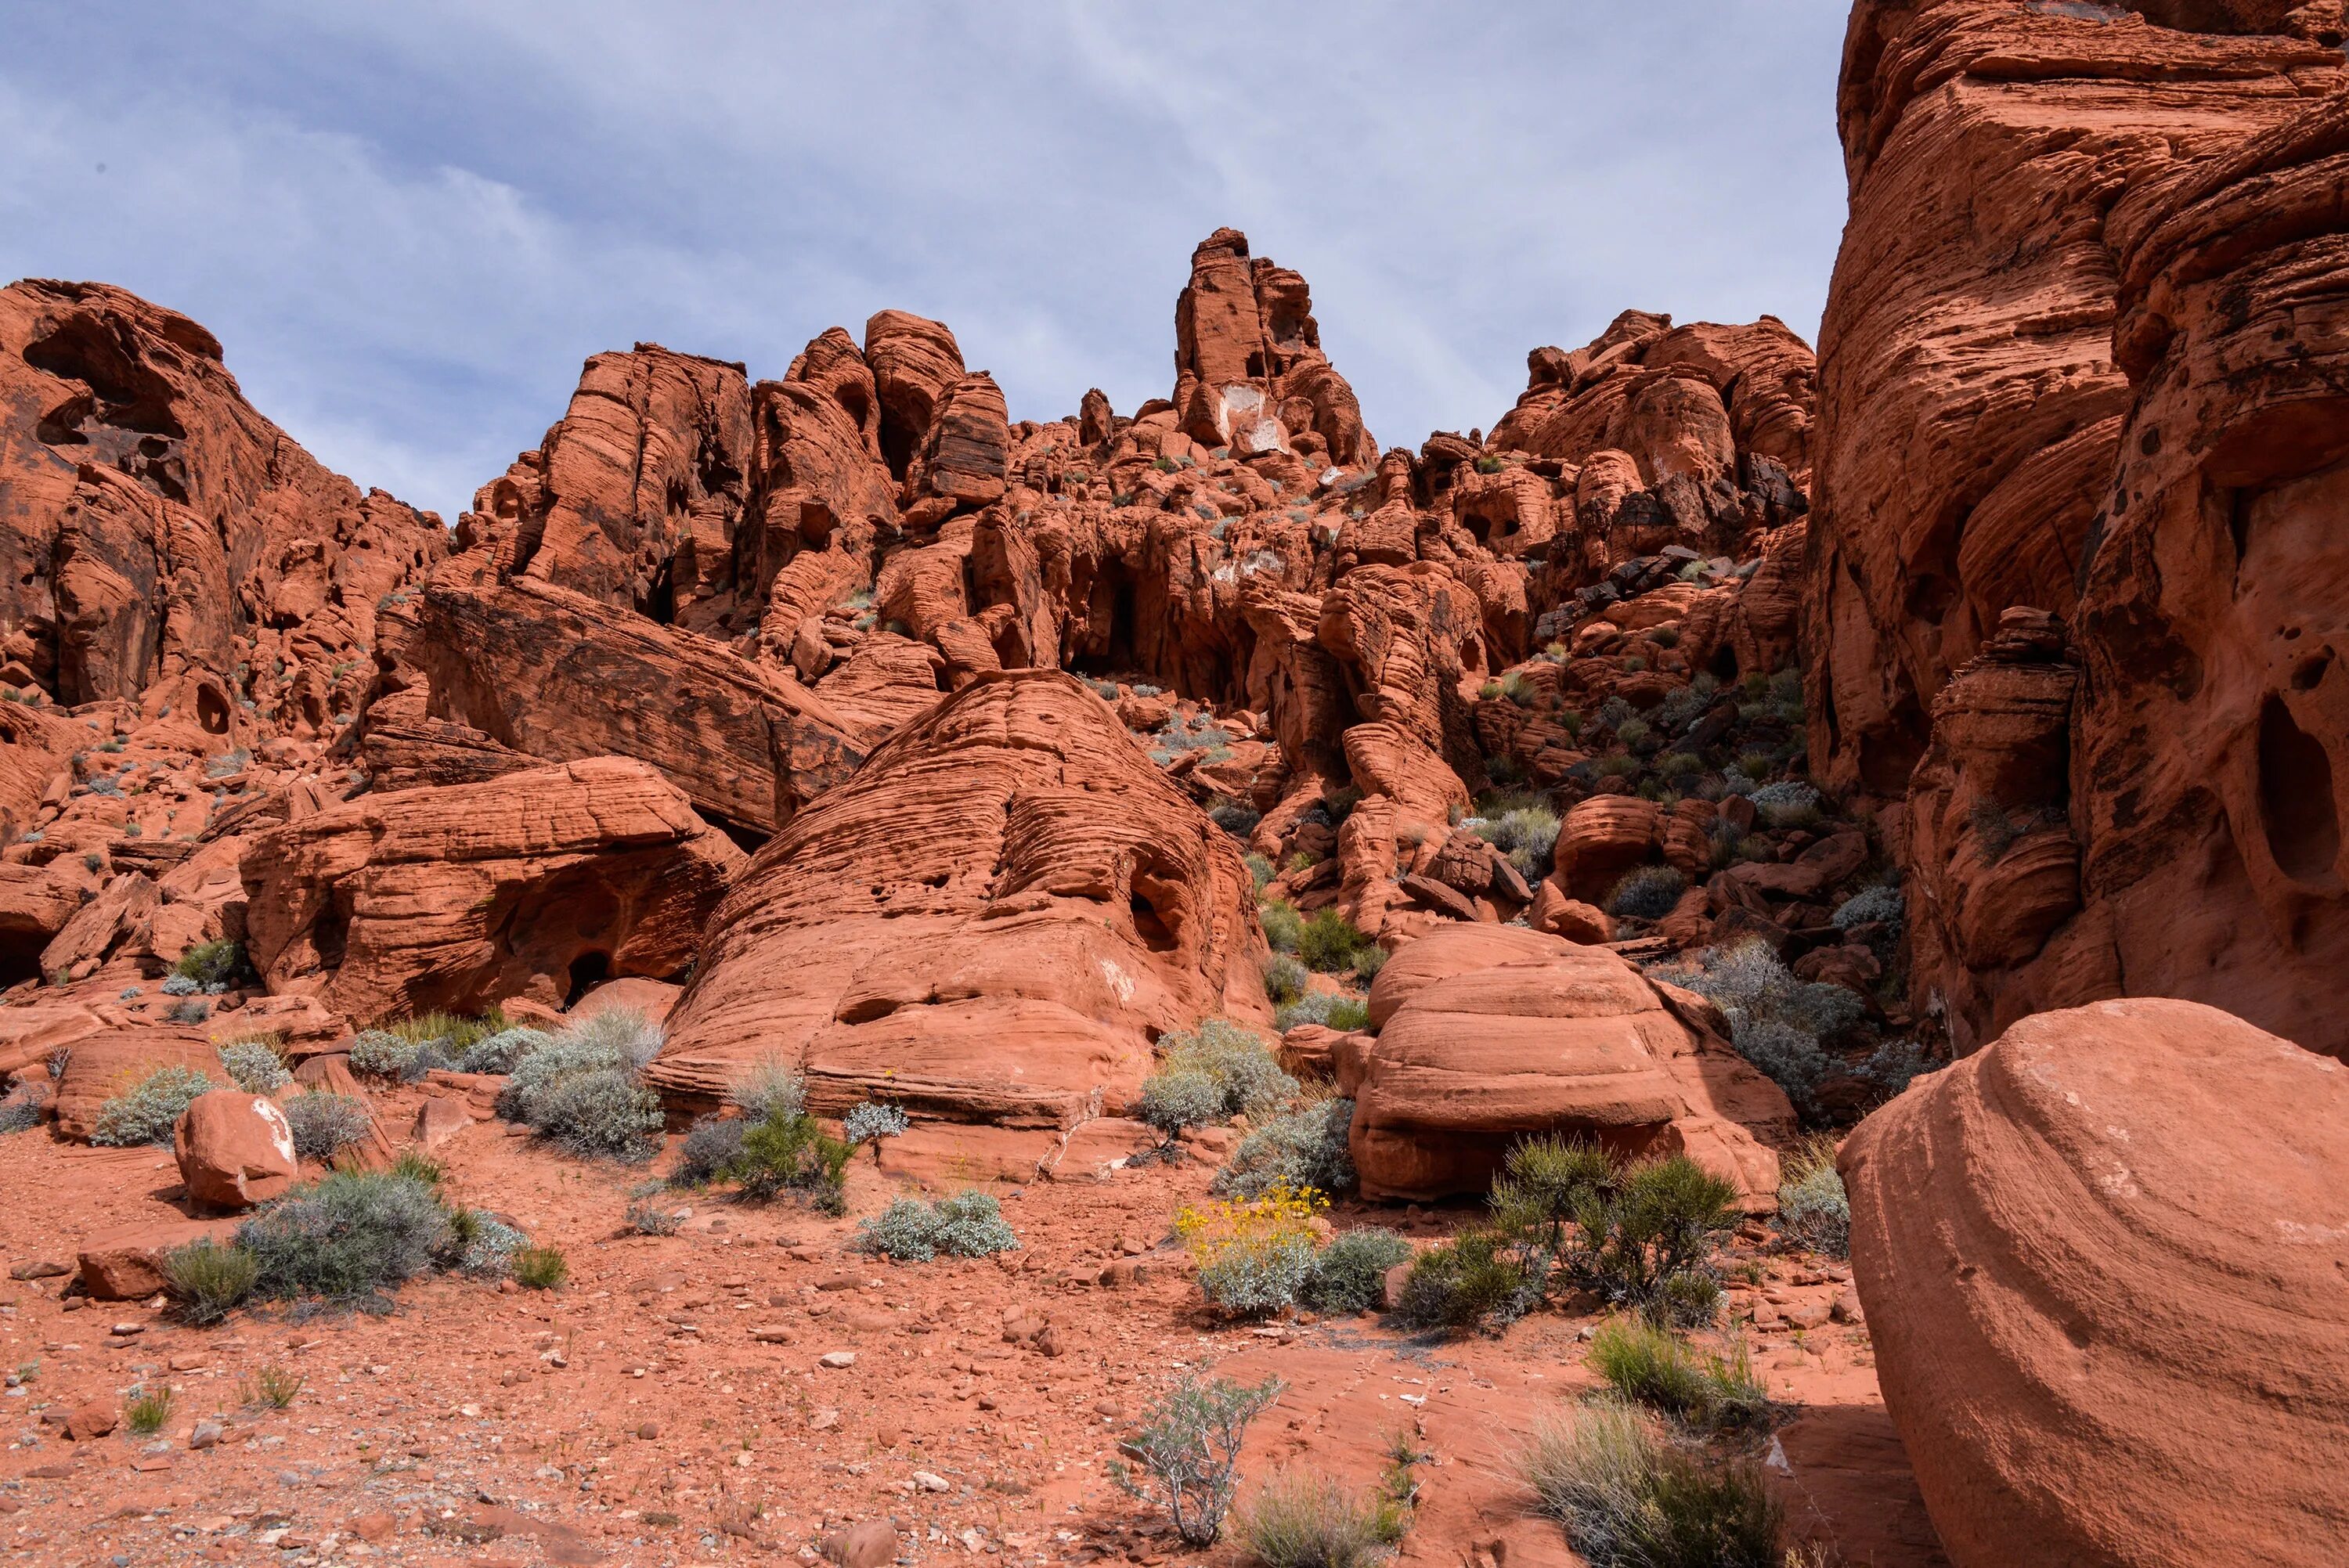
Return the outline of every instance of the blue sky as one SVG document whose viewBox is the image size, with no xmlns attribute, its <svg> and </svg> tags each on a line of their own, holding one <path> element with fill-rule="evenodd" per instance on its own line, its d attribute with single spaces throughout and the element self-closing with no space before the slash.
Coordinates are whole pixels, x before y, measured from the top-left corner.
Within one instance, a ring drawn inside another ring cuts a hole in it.
<svg viewBox="0 0 2349 1568">
<path fill-rule="evenodd" d="M 753 375 L 779 375 L 810 336 L 892 305 L 938 317 L 1005 387 L 1014 418 L 1063 416 L 1096 384 L 1122 412 L 1171 387 L 1173 307 L 1195 242 L 1226 222 L 1311 282 L 1325 344 L 1386 445 L 1495 422 L 1522 387 L 1528 347 L 1584 343 L 1625 306 L 1741 322 L 1766 311 L 1814 335 L 1845 210 L 1832 105 L 1844 8 L 1826 0 L 1646 0 L 1635 5 L 994 5 L 442 4 L 11 6 L 0 101 L 0 275 L 93 278 L 125 285 L 206 324 L 254 404 L 336 469 L 449 517 L 559 416 L 586 355 L 643 340 L 747 362 Z"/>
</svg>

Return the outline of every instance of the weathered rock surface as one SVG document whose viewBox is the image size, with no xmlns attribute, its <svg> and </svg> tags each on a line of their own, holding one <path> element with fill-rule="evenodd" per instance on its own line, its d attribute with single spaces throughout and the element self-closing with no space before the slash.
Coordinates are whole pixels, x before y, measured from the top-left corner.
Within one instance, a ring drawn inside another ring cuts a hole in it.
<svg viewBox="0 0 2349 1568">
<path fill-rule="evenodd" d="M 702 925 L 745 858 L 726 837 L 697 817 L 686 797 L 643 763 L 608 757 L 543 768 L 480 784 L 370 795 L 263 833 L 246 852 L 242 869 L 250 900 L 248 957 L 274 992 L 303 992 L 361 1023 L 436 1010 L 470 1014 L 508 995 L 559 1005 L 608 976 L 673 976 L 694 956 Z"/>
<path fill-rule="evenodd" d="M 1618 954 L 1516 927 L 1446 926 L 1407 944 L 1381 971 L 1372 985 L 1371 1021 L 1377 1033 L 1357 1095 L 1350 1144 L 1365 1196 L 1429 1199 L 1485 1190 L 1511 1143 L 1524 1137 L 1559 1132 L 1588 1135 L 1629 1154 L 1684 1151 L 1737 1185 L 1748 1202 L 1765 1208 L 1775 1202 L 1778 1161 L 1756 1137 L 1791 1134 L 1794 1112 L 1783 1094 L 1720 1041 L 1692 1026 L 1667 997 Z"/>
<path fill-rule="evenodd" d="M 238 1222 L 233 1220 L 174 1220 L 145 1221 L 92 1234 L 82 1243 L 78 1258 L 78 1277 L 86 1293 L 96 1301 L 124 1301 L 148 1298 L 167 1291 L 170 1284 L 164 1263 L 171 1251 L 204 1240 L 226 1243 Z"/>
<path fill-rule="evenodd" d="M 675 1100 L 708 1105 L 756 1061 L 774 1056 L 805 1068 L 812 1106 L 833 1113 L 864 1098 L 887 1098 L 927 1117 L 1061 1130 L 1125 1106 L 1151 1068 L 1153 1040 L 1214 1014 L 1266 1019 L 1249 878 L 1237 847 L 1150 764 L 1104 703 L 1073 678 L 1052 671 L 982 676 L 885 744 L 850 782 L 817 800 L 760 853 L 716 915 L 694 976 L 669 1019 L 667 1043 L 647 1078 Z"/>
<path fill-rule="evenodd" d="M 73 1039 L 52 1102 L 57 1136 L 87 1142 L 107 1100 L 135 1086 L 156 1070 L 168 1067 L 191 1067 L 227 1087 L 227 1075 L 208 1036 L 191 1029 L 115 1026 Z"/>
<path fill-rule="evenodd" d="M 182 1114 L 175 1132 L 173 1153 L 190 1201 L 201 1208 L 232 1212 L 242 1211 L 283 1195 L 297 1181 L 299 1171 L 292 1129 L 282 1110 L 268 1097 L 226 1088 L 198 1096 Z"/>
<path fill-rule="evenodd" d="M 2338 1176 L 2349 1156 L 2349 1069 L 2216 1010 L 2188 1002 L 2134 998 L 2033 1016 L 1974 1056 L 1923 1080 L 1860 1125 L 1839 1156 L 1853 1210 L 1852 1256 L 1884 1392 L 1951 1559 L 1961 1568 L 2092 1563 L 2308 1565 L 2335 1563 L 2349 1534 L 2349 1501 L 2333 1480 L 2349 1460 L 2349 1200 Z"/>
</svg>

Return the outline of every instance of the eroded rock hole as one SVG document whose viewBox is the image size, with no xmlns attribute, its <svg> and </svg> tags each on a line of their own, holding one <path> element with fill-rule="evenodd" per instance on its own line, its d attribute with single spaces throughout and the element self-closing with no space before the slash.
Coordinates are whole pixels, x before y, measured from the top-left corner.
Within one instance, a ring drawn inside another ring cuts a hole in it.
<svg viewBox="0 0 2349 1568">
<path fill-rule="evenodd" d="M 2302 730 L 2282 700 L 2271 695 L 2262 705 L 2258 738 L 2258 801 L 2270 851 L 2277 865 L 2295 880 L 2313 881 L 2332 877 L 2340 849 L 2340 831 L 2331 760 L 2322 742 Z"/>
</svg>

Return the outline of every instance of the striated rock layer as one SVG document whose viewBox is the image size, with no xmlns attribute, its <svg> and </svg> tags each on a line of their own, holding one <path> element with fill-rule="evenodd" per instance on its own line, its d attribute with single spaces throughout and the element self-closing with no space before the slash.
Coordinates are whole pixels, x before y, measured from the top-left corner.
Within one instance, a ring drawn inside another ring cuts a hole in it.
<svg viewBox="0 0 2349 1568">
<path fill-rule="evenodd" d="M 1853 12 L 1839 107 L 1853 205 L 1822 332 L 1818 462 L 1806 632 L 1813 765 L 1830 784 L 1899 801 L 1882 820 L 1911 870 L 1912 979 L 1919 998 L 1939 998 L 1961 1051 L 2032 1011 L 2127 993 L 2203 999 L 2313 1047 L 2349 1054 L 2349 1031 L 2326 995 L 2349 957 L 2349 879 L 2339 827 L 2349 808 L 2349 677 L 2342 675 L 2349 551 L 2326 522 L 2349 429 L 2333 343 L 2349 275 L 2333 174 L 2343 149 L 2338 6 L 2268 5 L 2013 5 L 1992 0 L 1867 0 Z"/>
<path fill-rule="evenodd" d="M 2349 1534 L 2349 1496 L 2336 1484 L 2349 1457 L 2349 1069 L 2211 1008 L 2183 1001 L 2108 1001 L 2025 1019 L 1981 1053 L 1920 1082 L 1860 1125 L 1839 1156 L 1852 1206 L 1852 1257 L 1884 1393 L 1951 1560 L 1963 1568 L 2077 1564 L 2195 1564 L 2306 1568 L 2338 1563 Z"/>
<path fill-rule="evenodd" d="M 1152 1067 L 1154 1041 L 1213 1015 L 1267 1020 L 1250 879 L 1235 843 L 1149 763 L 1104 702 L 1066 674 L 1029 671 L 980 678 L 887 741 L 849 782 L 817 800 L 761 851 L 716 915 L 692 981 L 669 1017 L 667 1043 L 647 1078 L 672 1098 L 706 1106 L 755 1063 L 773 1057 L 804 1068 L 812 1107 L 833 1114 L 865 1098 L 889 1099 L 929 1118 L 1061 1130 L 1127 1106 Z"/>
</svg>

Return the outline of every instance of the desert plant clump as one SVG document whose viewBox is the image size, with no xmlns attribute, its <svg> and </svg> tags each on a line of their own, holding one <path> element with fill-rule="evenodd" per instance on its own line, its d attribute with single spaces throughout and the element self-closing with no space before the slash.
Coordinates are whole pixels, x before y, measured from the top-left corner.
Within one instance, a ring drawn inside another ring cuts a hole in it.
<svg viewBox="0 0 2349 1568">
<path fill-rule="evenodd" d="M 1803 982 L 1757 937 L 1730 946 L 1707 948 L 1694 958 L 1659 965 L 1656 975 L 1707 997 L 1720 1006 L 1731 1026 L 1733 1045 L 1751 1062 L 1779 1085 L 1805 1119 L 1816 1125 L 1823 1117 L 1817 1088 L 1833 1066 L 1821 1040 L 1854 1028 L 1865 1016 L 1866 1002 L 1845 987 L 1821 982 Z"/>
<path fill-rule="evenodd" d="M 1234 1500 L 1239 1455 L 1248 1424 L 1278 1398 L 1285 1386 L 1277 1377 L 1253 1387 L 1219 1377 L 1206 1381 L 1188 1376 L 1148 1410 L 1143 1425 L 1122 1447 L 1133 1462 L 1112 1461 L 1111 1479 L 1132 1496 L 1164 1508 L 1183 1543 L 1196 1547 L 1212 1545 L 1218 1537 Z"/>
<path fill-rule="evenodd" d="M 1262 1316 L 1295 1305 L 1311 1270 L 1316 1252 L 1318 1216 L 1329 1201 L 1317 1191 L 1275 1184 L 1253 1199 L 1228 1199 L 1185 1206 L 1174 1216 L 1174 1233 L 1198 1266 L 1197 1280 L 1204 1296 L 1217 1308 L 1238 1317 Z"/>
<path fill-rule="evenodd" d="M 0 1135 L 28 1130 L 39 1125 L 43 1118 L 43 1102 L 28 1098 L 11 1098 L 0 1102 Z"/>
<path fill-rule="evenodd" d="M 1209 1018 L 1191 1031 L 1165 1037 L 1160 1043 L 1160 1068 L 1145 1080 L 1137 1108 L 1139 1118 L 1160 1131 L 1170 1142 L 1186 1128 L 1223 1121 L 1237 1114 L 1260 1115 L 1277 1109 L 1296 1096 L 1299 1085 L 1279 1068 L 1263 1039 L 1252 1032 L 1220 1018 Z"/>
<path fill-rule="evenodd" d="M 1820 794 L 1815 788 L 1796 780 L 1787 779 L 1759 788 L 1749 796 L 1764 821 L 1775 829 L 1815 828 L 1823 820 Z"/>
<path fill-rule="evenodd" d="M 101 1105 L 88 1140 L 95 1145 L 126 1147 L 143 1145 L 171 1146 L 178 1121 L 195 1098 L 220 1086 L 201 1069 L 177 1065 L 158 1068 Z"/>
<path fill-rule="evenodd" d="M 224 938 L 199 944 L 187 949 L 172 966 L 173 975 L 191 981 L 206 991 L 224 990 L 245 968 L 244 954 L 240 943 Z"/>
<path fill-rule="evenodd" d="M 453 1265 L 458 1272 L 474 1279 L 497 1280 L 511 1276 L 516 1257 L 530 1243 L 526 1233 L 479 1210 L 453 1210 L 450 1214 L 456 1248 Z"/>
<path fill-rule="evenodd" d="M 580 1157 L 637 1162 L 657 1152 L 664 1119 L 658 1098 L 638 1081 L 637 1075 L 659 1049 L 659 1028 L 635 1014 L 616 1008 L 594 1015 L 519 1058 L 499 1099 L 500 1114 Z"/>
<path fill-rule="evenodd" d="M 203 1023 L 212 1016 L 212 1006 L 210 1001 L 199 998 L 191 998 L 181 1002 L 170 1009 L 166 1016 L 168 1022 L 191 1025 Z"/>
<path fill-rule="evenodd" d="M 1276 953 L 1297 954 L 1304 938 L 1306 924 L 1304 918 L 1293 905 L 1281 899 L 1269 899 L 1259 903 L 1259 921 L 1269 945 Z"/>
<path fill-rule="evenodd" d="M 777 1116 L 797 1117 L 805 1111 L 806 1089 L 804 1078 L 781 1057 L 768 1057 L 757 1061 L 747 1072 L 728 1084 L 727 1102 L 741 1112 L 745 1119 L 755 1124 Z"/>
<path fill-rule="evenodd" d="M 1604 1177 L 1569 1191 L 1573 1225 L 1558 1265 L 1567 1278 L 1615 1302 L 1668 1322 L 1684 1325 L 1712 1320 L 1720 1295 L 1709 1260 L 1719 1237 L 1733 1230 L 1739 1220 L 1736 1188 L 1682 1154 L 1625 1164 L 1609 1160 Z"/>
<path fill-rule="evenodd" d="M 129 1432 L 138 1436 L 151 1436 L 160 1431 L 168 1422 L 172 1406 L 172 1394 L 169 1387 L 160 1385 L 150 1389 L 143 1388 L 125 1402 L 123 1420 Z"/>
<path fill-rule="evenodd" d="M 1146 1079 L 1136 1105 L 1136 1117 L 1161 1133 L 1169 1147 L 1188 1128 L 1211 1124 L 1224 1118 L 1224 1097 L 1219 1086 L 1204 1075 L 1160 1072 Z"/>
<path fill-rule="evenodd" d="M 1362 972 L 1363 964 L 1378 962 L 1368 958 L 1367 954 L 1380 952 L 1375 942 L 1332 907 L 1316 912 L 1302 926 L 1297 944 L 1298 955 L 1309 967 L 1323 973 Z"/>
<path fill-rule="evenodd" d="M 1354 1105 L 1351 1099 L 1330 1099 L 1279 1115 L 1247 1132 L 1213 1180 L 1210 1190 L 1218 1196 L 1258 1198 L 1276 1187 L 1338 1194 L 1351 1189 L 1357 1180 L 1348 1139 Z"/>
<path fill-rule="evenodd" d="M 1519 873 L 1537 880 L 1547 873 L 1560 829 L 1559 817 L 1544 805 L 1518 806 L 1493 817 L 1474 818 L 1472 830 L 1504 852 Z"/>
<path fill-rule="evenodd" d="M 1335 992 L 1309 993 L 1276 1008 L 1275 1026 L 1283 1031 L 1308 1024 L 1318 1025 L 1343 1032 L 1361 1029 L 1368 1024 L 1368 1005 L 1365 997 Z"/>
<path fill-rule="evenodd" d="M 1754 1467 L 1740 1462 L 1713 1469 L 1702 1457 L 1669 1444 L 1637 1410 L 1618 1401 L 1599 1400 L 1537 1425 L 1517 1460 L 1518 1473 L 1536 1496 L 1540 1511 L 1562 1525 L 1569 1546 L 1594 1568 L 1646 1568 L 1684 1564 L 1691 1568 L 1780 1568 L 1783 1516 Z"/>
<path fill-rule="evenodd" d="M 1393 1316 L 1403 1327 L 1458 1334 L 1514 1322 L 1540 1303 L 1547 1269 L 1547 1258 L 1528 1259 L 1519 1239 L 1484 1225 L 1464 1229 L 1443 1245 L 1417 1254 L 1400 1294 Z"/>
<path fill-rule="evenodd" d="M 257 1094 L 266 1094 L 286 1084 L 291 1078 L 279 1053 L 278 1037 L 273 1035 L 244 1036 L 217 1045 L 216 1050 L 222 1067 L 237 1087 Z"/>
<path fill-rule="evenodd" d="M 719 1171 L 720 1179 L 734 1181 L 745 1202 L 767 1202 L 789 1191 L 803 1195 L 820 1211 L 835 1215 L 845 1212 L 845 1171 L 854 1148 L 826 1134 L 813 1116 L 777 1114 L 745 1129 L 739 1151 Z"/>
<path fill-rule="evenodd" d="M 660 1203 L 649 1197 L 632 1202 L 625 1212 L 623 1222 L 626 1229 L 636 1234 L 650 1236 L 665 1236 L 677 1233 L 682 1227 L 684 1214 L 682 1211 Z"/>
<path fill-rule="evenodd" d="M 366 1140 L 372 1130 L 372 1116 L 364 1101 L 351 1096 L 314 1089 L 291 1098 L 281 1108 L 292 1132 L 296 1154 L 304 1159 L 328 1162 L 344 1149 Z"/>
<path fill-rule="evenodd" d="M 901 1106 L 881 1102 L 866 1101 L 851 1108 L 843 1119 L 843 1136 L 852 1147 L 872 1144 L 875 1166 L 879 1166 L 882 1140 L 903 1136 L 910 1128 L 909 1117 Z"/>
<path fill-rule="evenodd" d="M 1677 869 L 1667 866 L 1647 866 L 1634 869 L 1616 883 L 1608 899 L 1608 913 L 1618 917 L 1655 921 L 1669 915 L 1688 885 L 1686 877 Z"/>
<path fill-rule="evenodd" d="M 239 1228 L 234 1243 L 256 1260 L 255 1295 L 267 1298 L 295 1300 L 316 1298 L 340 1305 L 367 1305 L 448 1256 L 455 1235 L 450 1216 L 433 1186 L 386 1171 L 332 1172 L 264 1206 Z"/>
<path fill-rule="evenodd" d="M 1363 1227 L 1340 1233 L 1317 1253 L 1300 1293 L 1300 1301 L 1316 1310 L 1328 1313 L 1359 1312 L 1378 1306 L 1382 1302 L 1386 1271 L 1410 1261 L 1413 1252 L 1408 1241 L 1392 1231 L 1379 1227 Z"/>
<path fill-rule="evenodd" d="M 1268 995 L 1277 1006 L 1287 1006 L 1299 1002 L 1306 995 L 1309 973 L 1299 960 L 1288 954 L 1273 954 L 1265 963 L 1262 973 Z"/>
<path fill-rule="evenodd" d="M 525 1026 L 516 1026 L 488 1034 L 462 1048 L 456 1059 L 456 1069 L 468 1073 L 502 1076 L 511 1073 L 525 1056 L 551 1043 L 554 1037 L 544 1031 Z"/>
<path fill-rule="evenodd" d="M 512 1277 L 525 1289 L 554 1290 L 564 1284 L 570 1275 L 567 1260 L 560 1250 L 551 1246 L 523 1246 L 512 1253 Z"/>
<path fill-rule="evenodd" d="M 707 1116 L 696 1119 L 682 1141 L 668 1181 L 675 1187 L 700 1188 L 719 1180 L 727 1167 L 740 1155 L 745 1133 L 755 1124 L 741 1119 Z"/>
<path fill-rule="evenodd" d="M 1851 1217 L 1848 1198 L 1836 1164 L 1836 1146 L 1834 1139 L 1825 1136 L 1810 1138 L 1782 1162 L 1782 1180 L 1778 1191 L 1780 1225 L 1788 1238 L 1802 1247 L 1836 1258 L 1848 1257 Z"/>
<path fill-rule="evenodd" d="M 258 1261 L 244 1249 L 206 1238 L 169 1251 L 163 1257 L 163 1271 L 171 1296 L 181 1315 L 191 1323 L 201 1326 L 219 1322 L 254 1293 L 258 1278 Z"/>
<path fill-rule="evenodd" d="M 1378 1488 L 1361 1493 L 1318 1470 L 1286 1467 L 1264 1481 L 1238 1515 L 1239 1533 L 1257 1560 L 1268 1568 L 1368 1568 L 1389 1555 L 1406 1530 L 1409 1514 L 1404 1505 Z"/>
<path fill-rule="evenodd" d="M 1011 1226 L 1002 1217 L 998 1201 L 989 1194 L 968 1190 L 933 1203 L 909 1198 L 896 1199 L 885 1212 L 861 1222 L 853 1243 L 857 1250 L 901 1263 L 926 1263 L 939 1256 L 980 1257 L 1018 1250 L 1020 1243 Z"/>
<path fill-rule="evenodd" d="M 290 1408 L 307 1380 L 302 1375 L 284 1367 L 269 1364 L 259 1368 L 244 1387 L 244 1398 L 249 1405 L 263 1405 L 280 1409 Z"/>
<path fill-rule="evenodd" d="M 186 975 L 173 974 L 166 976 L 160 986 L 162 995 L 172 997 L 186 997 L 199 995 L 202 988 L 199 982 Z"/>
<path fill-rule="evenodd" d="M 1640 1318 L 1615 1318 L 1601 1326 L 1590 1342 L 1589 1365 L 1619 1396 L 1629 1401 L 1653 1408 L 1692 1429 L 1715 1431 L 1752 1427 L 1767 1416 L 1768 1399 L 1742 1340 L 1733 1344 L 1728 1357 L 1704 1355 L 1665 1328 Z"/>
</svg>

